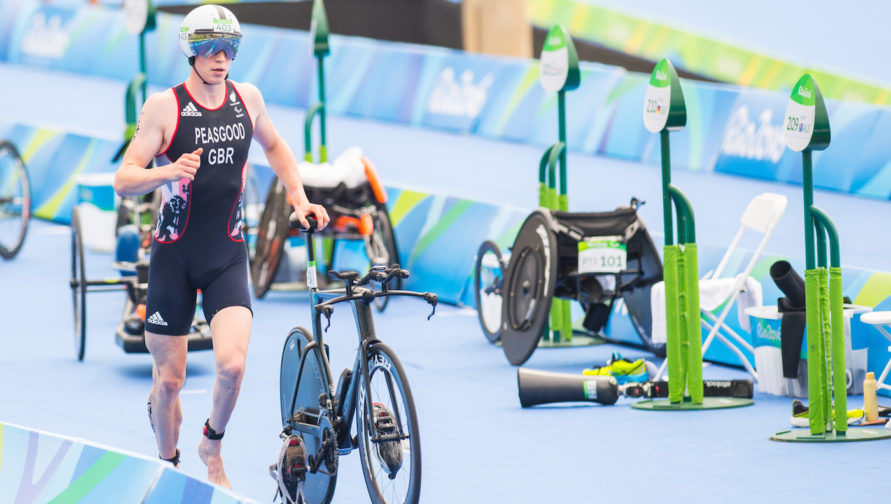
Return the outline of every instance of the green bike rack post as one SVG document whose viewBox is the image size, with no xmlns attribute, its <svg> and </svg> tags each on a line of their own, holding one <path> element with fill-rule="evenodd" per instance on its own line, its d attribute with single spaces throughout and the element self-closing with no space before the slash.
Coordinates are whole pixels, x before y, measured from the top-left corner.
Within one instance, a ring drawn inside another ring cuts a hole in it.
<svg viewBox="0 0 891 504">
<path fill-rule="evenodd" d="M 157 27 L 156 14 L 156 8 L 151 0 L 125 0 L 123 5 L 125 20 L 125 28 L 128 33 L 139 36 L 139 72 L 129 83 L 125 95 L 125 123 L 123 144 L 112 159 L 112 163 L 119 161 L 136 132 L 140 107 L 147 97 L 147 89 L 148 79 L 145 40 L 145 34 L 149 31 L 153 30 Z"/>
<path fill-rule="evenodd" d="M 139 36 L 139 70 L 141 74 L 147 75 L 147 68 L 145 44 L 145 33 L 155 29 L 157 25 L 156 18 L 156 8 L 151 0 L 124 0 L 125 28 L 131 34 Z M 142 82 L 142 89 L 143 97 L 146 96 L 147 88 L 147 80 Z"/>
<path fill-rule="evenodd" d="M 783 430 L 771 436 L 771 440 L 797 442 L 837 442 L 870 440 L 891 438 L 891 430 L 859 427 L 848 429 L 846 414 L 847 406 L 844 321 L 839 237 L 835 226 L 827 214 L 813 204 L 813 175 L 812 152 L 825 149 L 829 146 L 831 135 L 827 110 L 819 87 L 811 75 L 805 74 L 795 83 L 785 112 L 783 138 L 789 148 L 802 154 L 805 246 L 806 260 L 805 280 L 806 300 L 806 324 L 808 375 L 809 429 Z M 827 262 L 827 241 L 829 249 Z"/>
<path fill-rule="evenodd" d="M 562 25 L 555 25 L 547 34 L 540 57 L 540 66 L 539 79 L 541 85 L 547 92 L 557 92 L 558 108 L 558 142 L 549 147 L 542 159 L 543 164 L 546 158 L 555 158 L 549 163 L 551 176 L 546 188 L 543 169 L 539 170 L 540 198 L 539 205 L 550 210 L 568 211 L 567 178 L 565 92 L 578 88 L 580 81 L 580 73 L 577 52 L 567 30 Z M 549 326 L 540 342 L 544 346 L 561 346 L 571 343 L 573 335 L 570 302 L 564 299 L 554 299 L 551 306 Z M 559 159 L 559 185 L 555 180 L 557 159 Z"/>
<path fill-rule="evenodd" d="M 686 107 L 677 72 L 668 59 L 662 59 L 656 66 L 651 75 L 643 109 L 644 126 L 651 132 L 660 134 L 661 150 L 661 169 L 665 242 L 664 249 L 664 274 L 667 331 L 666 358 L 668 362 L 669 396 L 667 400 L 644 400 L 633 404 L 632 408 L 659 411 L 693 410 L 729 408 L 752 405 L 753 400 L 727 397 L 704 397 L 702 370 L 698 260 L 693 209 L 687 197 L 676 187 L 671 184 L 670 145 L 669 132 L 682 129 L 686 124 Z M 677 244 L 674 243 L 675 230 L 672 207 L 677 217 Z"/>
<path fill-rule="evenodd" d="M 319 163 L 327 162 L 328 158 L 327 151 L 327 132 L 326 127 L 324 59 L 330 52 L 328 40 L 329 32 L 328 22 L 323 0 L 314 0 L 310 30 L 310 35 L 313 45 L 313 54 L 317 61 L 318 97 L 318 102 L 311 107 L 307 112 L 304 128 L 305 151 L 304 155 L 305 161 L 313 162 L 311 138 L 312 119 L 318 115 L 320 132 Z"/>
</svg>

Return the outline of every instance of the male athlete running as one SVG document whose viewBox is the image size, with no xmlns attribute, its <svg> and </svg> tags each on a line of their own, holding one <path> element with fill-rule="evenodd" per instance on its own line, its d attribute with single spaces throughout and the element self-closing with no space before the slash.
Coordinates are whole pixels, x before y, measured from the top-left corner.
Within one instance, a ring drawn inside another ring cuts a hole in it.
<svg viewBox="0 0 891 504">
<path fill-rule="evenodd" d="M 236 54 L 241 37 L 239 22 L 227 8 L 206 4 L 191 11 L 183 20 L 179 41 L 192 67 L 185 83 L 149 97 L 142 108 L 138 128 L 114 180 L 115 191 L 122 196 L 146 194 L 161 187 L 160 213 L 151 250 L 145 332 L 146 344 L 153 357 L 153 383 L 148 402 L 149 415 L 161 458 L 178 466 L 180 454 L 177 445 L 182 417 L 179 395 L 186 376 L 187 340 L 196 305 L 196 290 L 201 289 L 204 313 L 210 324 L 216 363 L 216 380 L 211 411 L 197 452 L 208 468 L 208 481 L 230 487 L 221 459 L 220 442 L 238 396 L 244 370 L 252 320 L 246 248 L 239 221 L 247 155 L 252 138 L 262 146 L 271 167 L 286 186 L 297 215 L 305 225 L 305 215 L 314 214 L 323 229 L 330 219 L 322 206 L 308 202 L 299 175 L 295 157 L 268 117 L 261 93 L 254 85 L 227 81 L 229 67 Z M 155 157 L 157 167 L 145 169 Z"/>
</svg>

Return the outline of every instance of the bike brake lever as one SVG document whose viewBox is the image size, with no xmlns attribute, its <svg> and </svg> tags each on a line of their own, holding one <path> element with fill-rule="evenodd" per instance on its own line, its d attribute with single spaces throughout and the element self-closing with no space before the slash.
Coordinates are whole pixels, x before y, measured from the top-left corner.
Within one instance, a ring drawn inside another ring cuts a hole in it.
<svg viewBox="0 0 891 504">
<path fill-rule="evenodd" d="M 432 305 L 432 312 L 428 315 L 427 320 L 429 321 L 435 313 L 436 306 L 438 301 L 437 295 L 432 293 L 425 293 L 423 296 L 426 302 Z"/>
<path fill-rule="evenodd" d="M 333 312 L 333 307 L 328 305 L 322 305 L 320 306 L 316 306 L 315 308 L 317 312 L 325 316 L 327 324 L 323 330 L 326 332 L 330 326 L 330 319 Z"/>
</svg>

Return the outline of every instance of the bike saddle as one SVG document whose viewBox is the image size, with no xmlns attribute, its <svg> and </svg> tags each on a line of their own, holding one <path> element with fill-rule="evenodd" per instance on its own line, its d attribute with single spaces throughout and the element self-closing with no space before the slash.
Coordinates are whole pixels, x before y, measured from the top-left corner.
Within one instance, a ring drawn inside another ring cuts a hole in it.
<svg viewBox="0 0 891 504">
<path fill-rule="evenodd" d="M 332 270 L 328 272 L 329 276 L 335 279 L 348 281 L 351 280 L 355 280 L 360 277 L 359 273 L 355 271 L 345 271 L 341 272 Z"/>
</svg>

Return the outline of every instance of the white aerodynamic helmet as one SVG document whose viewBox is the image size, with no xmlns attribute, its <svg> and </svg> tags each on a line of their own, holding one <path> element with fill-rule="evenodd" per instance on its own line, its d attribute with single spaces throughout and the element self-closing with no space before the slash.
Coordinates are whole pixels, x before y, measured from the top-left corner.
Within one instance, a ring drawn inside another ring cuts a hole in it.
<svg viewBox="0 0 891 504">
<path fill-rule="evenodd" d="M 237 52 L 242 35 L 238 20 L 230 10 L 221 6 L 208 4 L 197 7 L 187 14 L 183 20 L 180 31 L 180 43 L 184 54 L 190 58 L 197 56 L 211 56 L 223 50 L 228 58 L 233 60 Z"/>
</svg>

